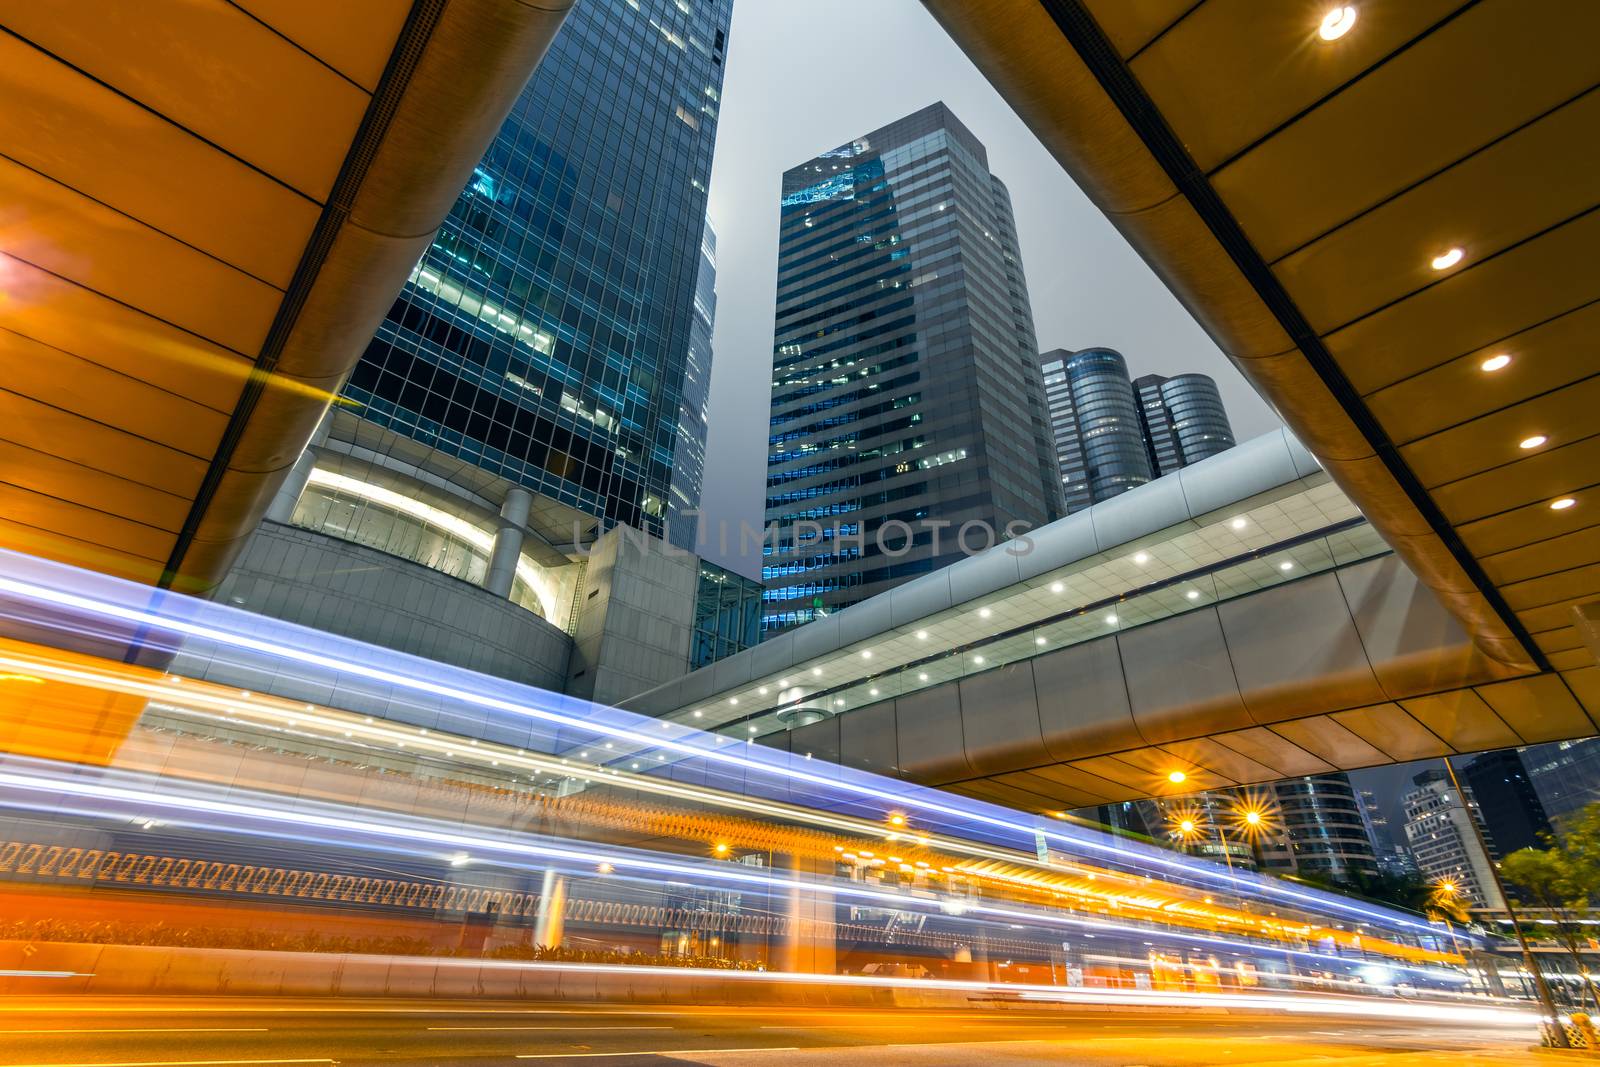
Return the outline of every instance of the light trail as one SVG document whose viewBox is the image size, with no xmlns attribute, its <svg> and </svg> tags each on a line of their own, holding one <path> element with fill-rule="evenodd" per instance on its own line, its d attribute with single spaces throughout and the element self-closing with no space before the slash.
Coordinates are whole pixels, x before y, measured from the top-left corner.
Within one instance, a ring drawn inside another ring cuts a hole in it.
<svg viewBox="0 0 1600 1067">
<path fill-rule="evenodd" d="M 1308 893 L 1269 879 L 1250 877 L 1168 856 L 1153 848 L 1131 849 L 1127 843 L 1085 834 L 1067 834 L 1041 820 L 1026 824 L 968 805 L 959 805 L 930 795 L 933 791 L 912 787 L 893 792 L 856 780 L 858 776 L 843 771 L 826 776 L 767 760 L 755 760 L 718 747 L 726 739 L 717 734 L 711 747 L 643 731 L 642 723 L 661 723 L 605 708 L 603 714 L 626 717 L 642 725 L 625 727 L 438 682 L 231 631 L 146 609 L 129 607 L 9 577 L 0 577 L 0 589 L 24 598 L 166 632 L 177 633 L 301 664 L 306 664 L 461 703 L 582 730 L 617 740 L 767 775 L 775 775 L 826 790 L 835 789 L 888 805 L 886 812 L 905 807 L 1018 835 L 1023 842 L 1039 839 L 1110 854 L 1119 863 L 1139 861 L 1188 879 L 1201 879 L 1295 902 L 1301 906 L 1365 917 L 1372 922 L 1437 936 L 1435 927 L 1394 913 L 1366 908 L 1328 894 Z M 194 610 L 217 614 L 215 605 L 185 601 Z M 117 588 L 132 585 L 95 575 L 97 582 Z M 466 674 L 433 664 L 433 671 L 446 675 Z M 508 691 L 529 691 L 507 682 L 496 687 Z M 411 660 L 394 653 L 385 658 Z M 138 588 L 147 602 L 150 591 Z M 262 619 L 247 615 L 260 627 Z M 26 559 L 11 552 L 4 556 Z"/>
</svg>

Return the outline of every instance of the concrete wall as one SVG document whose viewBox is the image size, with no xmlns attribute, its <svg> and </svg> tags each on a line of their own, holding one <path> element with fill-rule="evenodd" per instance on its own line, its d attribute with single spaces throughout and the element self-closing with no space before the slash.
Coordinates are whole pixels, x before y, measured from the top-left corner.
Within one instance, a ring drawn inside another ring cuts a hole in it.
<svg viewBox="0 0 1600 1067">
<path fill-rule="evenodd" d="M 597 539 L 589 558 L 566 685 L 568 694 L 612 705 L 686 673 L 699 567 L 698 558 L 618 526 Z"/>
<path fill-rule="evenodd" d="M 291 526 L 264 521 L 249 541 L 241 557 L 213 596 L 217 602 L 479 672 L 558 691 L 564 686 L 572 640 L 557 626 L 474 585 L 389 554 Z M 175 669 L 206 678 L 205 665 L 179 660 Z"/>
</svg>

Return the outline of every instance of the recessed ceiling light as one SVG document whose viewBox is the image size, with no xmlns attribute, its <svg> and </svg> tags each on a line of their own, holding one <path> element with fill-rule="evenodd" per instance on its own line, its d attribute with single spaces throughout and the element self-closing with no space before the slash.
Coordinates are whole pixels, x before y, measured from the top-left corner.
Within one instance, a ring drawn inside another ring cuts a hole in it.
<svg viewBox="0 0 1600 1067">
<path fill-rule="evenodd" d="M 1172 770 L 1167 776 L 1168 781 L 1174 784 L 1180 784 L 1187 780 L 1187 774 L 1181 770 Z"/>
<path fill-rule="evenodd" d="M 695 709 L 692 713 L 693 718 L 700 718 L 703 716 L 703 712 L 699 709 Z"/>
<path fill-rule="evenodd" d="M 1437 271 L 1447 270 L 1461 262 L 1464 257 L 1464 251 L 1458 247 L 1454 247 L 1430 260 L 1432 268 Z"/>
<path fill-rule="evenodd" d="M 1524 450 L 1529 450 L 1538 448 L 1546 443 L 1548 439 L 1545 435 L 1540 434 L 1536 434 L 1526 438 L 1519 442 L 1519 447 Z"/>
<path fill-rule="evenodd" d="M 976 664 L 981 664 L 985 663 L 985 658 L 981 655 L 977 655 L 973 657 Z"/>
<path fill-rule="evenodd" d="M 1286 572 L 1292 569 L 1294 565 L 1291 561 L 1283 561 L 1278 564 L 1278 570 Z"/>
<path fill-rule="evenodd" d="M 992 616 L 992 609 L 985 607 L 979 610 L 979 616 L 986 619 Z"/>
<path fill-rule="evenodd" d="M 925 630 L 918 630 L 915 635 L 918 640 L 926 640 L 930 634 Z"/>
<path fill-rule="evenodd" d="M 843 698 L 836 698 L 833 703 L 837 706 L 843 706 L 845 702 Z"/>
<path fill-rule="evenodd" d="M 1480 365 L 1481 371 L 1492 373 L 1503 369 L 1512 362 L 1512 356 L 1505 354 L 1498 354 L 1484 360 Z"/>
<path fill-rule="evenodd" d="M 868 691 L 870 695 L 875 697 L 881 694 L 878 688 L 872 688 Z"/>
<path fill-rule="evenodd" d="M 873 654 L 871 650 L 862 650 L 861 654 L 861 658 L 866 659 L 871 659 Z"/>
<path fill-rule="evenodd" d="M 1108 625 L 1116 625 L 1118 621 L 1118 616 L 1115 614 L 1107 614 L 1104 618 L 1105 623 Z"/>
<path fill-rule="evenodd" d="M 1230 524 L 1231 528 L 1235 530 L 1242 530 L 1247 526 L 1247 522 L 1243 517 L 1233 518 Z"/>
<path fill-rule="evenodd" d="M 1133 559 L 1136 564 L 1142 565 L 1148 562 L 1150 558 L 1148 553 L 1143 551 L 1136 553 Z"/>
<path fill-rule="evenodd" d="M 1576 499 L 1569 497 L 1562 497 L 1550 503 L 1550 509 L 1559 511 L 1566 510 L 1576 505 Z"/>
<path fill-rule="evenodd" d="M 739 702 L 737 697 L 733 697 L 728 699 L 728 704 L 736 706 Z"/>
<path fill-rule="evenodd" d="M 748 728 L 748 733 L 754 734 L 758 732 L 758 727 L 752 724 Z"/>
<path fill-rule="evenodd" d="M 919 681 L 925 682 L 929 680 L 929 676 L 926 672 L 922 672 L 918 674 Z"/>
<path fill-rule="evenodd" d="M 822 669 L 819 667 L 814 667 L 810 670 L 813 676 L 820 676 L 822 673 Z"/>
<path fill-rule="evenodd" d="M 1324 41 L 1332 41 L 1340 38 L 1349 32 L 1356 22 L 1357 14 L 1355 6 L 1343 5 L 1328 11 L 1319 25 L 1318 34 Z"/>
<path fill-rule="evenodd" d="M 1047 644 L 1047 640 L 1044 636 L 1039 636 L 1035 638 L 1035 644 L 1039 646 L 1043 646 Z"/>
<path fill-rule="evenodd" d="M 1050 591 L 1054 593 L 1061 593 L 1064 589 L 1063 583 L 1059 582 L 1053 582 L 1050 586 Z"/>
<path fill-rule="evenodd" d="M 1187 599 L 1194 600 L 1198 599 L 1201 594 L 1196 590 L 1190 590 L 1185 593 Z"/>
<path fill-rule="evenodd" d="M 769 691 L 767 686 L 763 686 L 758 689 L 759 695 L 767 695 Z"/>
</svg>

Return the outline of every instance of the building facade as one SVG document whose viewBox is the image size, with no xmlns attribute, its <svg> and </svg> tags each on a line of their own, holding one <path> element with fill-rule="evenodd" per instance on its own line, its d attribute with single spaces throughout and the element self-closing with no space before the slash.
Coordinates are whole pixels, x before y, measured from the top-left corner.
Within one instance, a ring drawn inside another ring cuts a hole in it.
<svg viewBox="0 0 1600 1067">
<path fill-rule="evenodd" d="M 1449 885 L 1463 899 L 1480 908 L 1504 909 L 1504 899 L 1498 891 L 1490 856 L 1481 845 L 1473 824 L 1479 817 L 1475 807 L 1455 789 L 1445 771 L 1430 770 L 1414 776 L 1414 786 L 1403 798 L 1407 845 L 1423 878 L 1435 886 Z"/>
<path fill-rule="evenodd" d="M 782 190 L 766 519 L 780 536 L 765 546 L 763 630 L 769 634 L 810 621 L 986 547 L 988 532 L 999 538 L 1047 523 L 1062 512 L 1030 309 L 1008 193 L 988 169 L 984 146 L 941 104 L 935 104 L 785 172 Z"/>
<path fill-rule="evenodd" d="M 1544 848 L 1552 828 L 1520 754 L 1515 748 L 1480 754 L 1460 769 L 1463 785 L 1470 791 L 1487 829 L 1497 860 L 1523 848 Z"/>
<path fill-rule="evenodd" d="M 1092 348 L 1074 352 L 1056 349 L 1040 355 L 1056 453 L 1067 513 L 1072 513 L 1150 481 L 1155 475 L 1143 437 L 1138 398 L 1132 386 L 1124 356 L 1112 349 Z"/>
<path fill-rule="evenodd" d="M 1207 375 L 1190 373 L 1171 377 L 1145 374 L 1131 383 L 1138 401 L 1141 432 L 1154 476 L 1160 477 L 1233 447 L 1236 441 L 1215 381 Z"/>
<path fill-rule="evenodd" d="M 1600 737 L 1533 746 L 1522 750 L 1522 758 L 1532 785 L 1548 820 L 1559 833 L 1565 821 L 1569 820 L 1589 804 L 1600 801 Z"/>
<path fill-rule="evenodd" d="M 355 370 L 342 396 L 367 419 L 507 480 L 555 506 L 535 512 L 556 522 L 546 539 L 570 543 L 589 534 L 598 520 L 663 536 L 694 319 L 706 201 L 732 0 L 680 4 L 669 0 L 576 5 Z"/>
<path fill-rule="evenodd" d="M 1394 830 L 1382 804 L 1371 789 L 1361 789 L 1357 791 L 1366 827 L 1374 848 L 1379 873 L 1387 877 L 1403 878 L 1418 874 L 1415 863 L 1405 845 L 1397 840 Z"/>
<path fill-rule="evenodd" d="M 1273 785 L 1278 817 L 1289 845 L 1294 869 L 1299 873 L 1336 881 L 1350 881 L 1358 877 L 1375 876 L 1378 872 L 1377 855 L 1359 799 L 1346 774 L 1338 772 L 1286 780 Z"/>
<path fill-rule="evenodd" d="M 715 234 L 708 222 L 704 229 L 694 297 L 694 309 L 684 376 L 671 483 L 669 489 L 666 520 L 668 541 L 683 549 L 694 552 L 698 545 L 698 514 L 705 467 L 708 407 L 712 368 L 716 286 Z"/>
</svg>

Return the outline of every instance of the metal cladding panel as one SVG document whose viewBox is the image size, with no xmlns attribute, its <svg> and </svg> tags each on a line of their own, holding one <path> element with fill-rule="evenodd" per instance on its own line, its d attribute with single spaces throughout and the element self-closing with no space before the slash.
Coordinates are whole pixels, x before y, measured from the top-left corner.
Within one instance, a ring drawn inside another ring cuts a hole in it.
<svg viewBox="0 0 1600 1067">
<path fill-rule="evenodd" d="M 1208 738 L 1165 744 L 1162 748 L 1183 762 L 1205 768 L 1211 772 L 1240 783 L 1264 782 L 1280 777 L 1275 770 Z"/>
<path fill-rule="evenodd" d="M 1309 477 L 1326 472 L 1318 460 L 1300 441 L 1297 437 L 1285 430 L 1284 435 L 1295 467 L 1296 473 L 1302 477 Z"/>
<path fill-rule="evenodd" d="M 1329 772 L 1335 768 L 1318 757 L 1266 728 L 1252 728 L 1230 734 L 1219 735 L 1214 740 L 1278 772 L 1280 778 Z"/>
<path fill-rule="evenodd" d="M 1075 792 L 1092 797 L 1095 803 L 1107 801 L 1126 792 L 1125 787 L 1101 776 L 1079 768 L 1062 764 L 1053 764 L 1029 769 L 1028 774 L 1060 785 Z"/>
<path fill-rule="evenodd" d="M 957 686 L 943 685 L 896 698 L 897 745 L 901 766 L 906 777 L 931 785 L 972 777 L 974 772 L 966 760 L 962 738 L 962 716 L 959 692 Z"/>
<path fill-rule="evenodd" d="M 895 702 L 890 700 L 851 711 L 838 719 L 840 735 L 839 743 L 841 760 L 844 765 L 886 776 L 894 776 L 899 773 L 897 744 Z"/>
<path fill-rule="evenodd" d="M 786 670 L 794 664 L 791 634 L 779 634 L 735 656 L 749 656 L 752 676 L 759 678 Z"/>
<path fill-rule="evenodd" d="M 1452 750 L 1423 724 L 1407 714 L 1397 704 L 1388 703 L 1334 713 L 1331 718 L 1374 746 L 1395 762 L 1406 762 L 1449 755 Z"/>
<path fill-rule="evenodd" d="M 1027 580 L 1094 556 L 1099 552 L 1093 517 L 1088 511 L 1081 511 L 1029 533 L 1033 546 L 1032 550 L 1018 560 L 1020 578 Z"/>
<path fill-rule="evenodd" d="M 1493 669 L 1472 644 L 1461 625 L 1421 583 L 1397 556 L 1390 555 L 1351 565 L 1335 573 L 1369 661 L 1387 696 L 1397 699 L 1462 686 L 1485 680 Z"/>
<path fill-rule="evenodd" d="M 963 732 L 968 763 L 980 774 L 995 774 L 1039 763 L 1048 757 L 1043 746 L 1034 676 L 1030 662 L 1022 661 L 961 679 L 958 684 Z"/>
<path fill-rule="evenodd" d="M 1104 802 L 1105 798 L 1098 794 L 1071 787 L 1031 772 L 1023 771 L 999 776 L 995 781 L 1022 789 L 1047 798 L 1064 809 L 1090 806 Z"/>
<path fill-rule="evenodd" d="M 1302 748 L 1341 769 L 1349 769 L 1388 762 L 1383 753 L 1327 716 L 1318 716 L 1275 725 L 1272 729 Z"/>
<path fill-rule="evenodd" d="M 1200 610 L 1169 618 L 1117 635 L 1132 715 L 1140 734 L 1147 743 L 1160 743 L 1255 724 L 1242 701 L 1223 632 L 1214 610 Z"/>
<path fill-rule="evenodd" d="M 1600 667 L 1590 666 L 1583 668 L 1564 671 L 1561 676 L 1591 718 L 1600 721 Z"/>
<path fill-rule="evenodd" d="M 844 609 L 832 617 L 837 629 L 837 639 L 839 646 L 844 647 L 875 638 L 891 629 L 892 625 L 891 606 L 887 597 L 872 597 Z M 801 627 L 795 631 L 797 635 L 807 627 Z"/>
<path fill-rule="evenodd" d="M 1096 540 L 1102 550 L 1109 550 L 1189 520 L 1190 516 L 1182 486 L 1178 479 L 1157 479 L 1095 505 L 1087 512 L 1093 518 Z"/>
<path fill-rule="evenodd" d="M 700 669 L 684 676 L 676 682 L 673 694 L 673 707 L 684 707 L 708 700 L 714 693 L 714 675 L 712 669 Z"/>
<path fill-rule="evenodd" d="M 840 645 L 838 638 L 838 616 L 831 615 L 805 624 L 781 636 L 788 637 L 792 643 L 794 664 L 798 665 L 836 650 Z"/>
<path fill-rule="evenodd" d="M 1064 760 L 1076 758 L 1086 752 L 1113 751 L 1143 745 L 1132 715 L 1116 638 L 1107 637 L 1036 657 L 1033 664 L 1043 745 L 1053 759 Z"/>
<path fill-rule="evenodd" d="M 1524 742 L 1471 688 L 1456 691 L 1412 698 L 1400 702 L 1405 711 L 1458 751 L 1467 752 L 1518 746 Z"/>
<path fill-rule="evenodd" d="M 714 692 L 719 693 L 747 685 L 754 679 L 750 657 L 735 655 L 718 661 L 711 665 Z"/>
<path fill-rule="evenodd" d="M 1198 517 L 1229 508 L 1244 500 L 1295 481 L 1301 476 L 1290 453 L 1287 433 L 1279 431 L 1242 442 L 1218 455 L 1180 469 L 1177 473 L 1191 515 Z"/>
<path fill-rule="evenodd" d="M 1242 695 L 1256 722 L 1270 723 L 1336 708 L 1365 706 L 1385 701 L 1385 695 L 1372 670 L 1334 573 L 1324 573 L 1258 592 L 1217 607 Z"/>
<path fill-rule="evenodd" d="M 1558 675 L 1542 675 L 1477 687 L 1477 693 L 1529 744 L 1594 735 L 1596 728 Z"/>
<path fill-rule="evenodd" d="M 906 626 L 948 609 L 952 606 L 948 573 L 944 569 L 924 576 L 888 591 L 892 627 Z"/>
<path fill-rule="evenodd" d="M 949 577 L 951 596 L 956 604 L 967 604 L 1019 582 L 1019 555 L 1027 548 L 1027 544 L 1008 543 L 994 547 L 977 555 L 964 558 L 945 569 Z"/>
<path fill-rule="evenodd" d="M 838 718 L 829 718 L 789 731 L 790 740 L 789 747 L 791 754 L 799 760 L 805 760 L 808 755 L 812 764 L 816 764 L 815 773 L 822 775 L 831 775 L 830 766 L 840 762 L 840 724 Z M 798 782 L 790 791 L 796 795 L 796 799 L 804 799 L 798 794 L 806 787 Z"/>
</svg>

